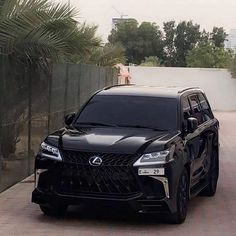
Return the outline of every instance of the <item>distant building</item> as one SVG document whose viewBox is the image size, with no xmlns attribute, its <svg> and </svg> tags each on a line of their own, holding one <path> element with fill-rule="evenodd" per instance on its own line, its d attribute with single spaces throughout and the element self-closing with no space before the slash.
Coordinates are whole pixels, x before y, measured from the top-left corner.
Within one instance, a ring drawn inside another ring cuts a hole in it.
<svg viewBox="0 0 236 236">
<path fill-rule="evenodd" d="M 112 29 L 115 29 L 117 25 L 117 24 L 128 21 L 133 20 L 135 19 L 131 18 L 126 18 L 120 17 L 122 18 L 112 18 Z"/>
<path fill-rule="evenodd" d="M 232 49 L 236 54 L 236 29 L 231 29 L 230 32 L 225 41 L 225 47 L 228 49 Z"/>
</svg>

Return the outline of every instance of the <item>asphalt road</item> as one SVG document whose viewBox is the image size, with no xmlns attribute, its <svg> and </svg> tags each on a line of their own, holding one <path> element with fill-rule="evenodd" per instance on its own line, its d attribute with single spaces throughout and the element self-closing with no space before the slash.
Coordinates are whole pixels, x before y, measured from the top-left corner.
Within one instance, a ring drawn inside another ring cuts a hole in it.
<svg viewBox="0 0 236 236">
<path fill-rule="evenodd" d="M 65 219 L 57 219 L 44 216 L 36 205 L 30 202 L 31 192 L 33 188 L 31 181 L 25 181 L 0 194 L 0 235 L 8 236 L 9 235 L 41 235 L 45 236 L 56 235 L 71 235 L 136 235 L 165 235 L 198 236 L 202 235 L 221 236 L 236 236 L 236 158 L 234 152 L 236 149 L 236 113 L 215 113 L 221 122 L 220 135 L 221 145 L 220 176 L 217 193 L 214 198 L 202 197 L 197 197 L 190 202 L 188 216 L 185 223 L 181 225 L 171 225 L 160 220 L 152 216 L 147 217 L 134 215 L 123 209 L 103 209 L 95 211 L 86 209 L 71 208 Z"/>
</svg>

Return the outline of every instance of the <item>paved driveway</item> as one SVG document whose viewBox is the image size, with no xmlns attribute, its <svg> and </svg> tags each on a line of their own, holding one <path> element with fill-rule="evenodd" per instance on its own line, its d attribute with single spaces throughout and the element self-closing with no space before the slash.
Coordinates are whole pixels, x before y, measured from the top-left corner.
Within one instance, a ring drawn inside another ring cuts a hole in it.
<svg viewBox="0 0 236 236">
<path fill-rule="evenodd" d="M 215 113 L 221 123 L 221 146 L 220 177 L 218 190 L 216 196 L 212 198 L 202 197 L 198 197 L 192 200 L 189 205 L 189 213 L 186 222 L 181 225 L 170 225 L 159 221 L 151 217 L 146 218 L 134 216 L 126 212 L 117 211 L 115 212 L 111 209 L 103 209 L 103 213 L 88 211 L 86 214 L 78 209 L 71 209 L 65 219 L 56 219 L 44 216 L 40 211 L 37 205 L 31 204 L 30 197 L 33 185 L 30 181 L 25 181 L 20 183 L 4 193 L 0 194 L 0 235 L 42 235 L 46 236 L 53 235 L 97 235 L 166 235 L 196 236 L 203 235 L 236 236 L 236 159 L 234 151 L 236 148 L 236 113 Z"/>
</svg>

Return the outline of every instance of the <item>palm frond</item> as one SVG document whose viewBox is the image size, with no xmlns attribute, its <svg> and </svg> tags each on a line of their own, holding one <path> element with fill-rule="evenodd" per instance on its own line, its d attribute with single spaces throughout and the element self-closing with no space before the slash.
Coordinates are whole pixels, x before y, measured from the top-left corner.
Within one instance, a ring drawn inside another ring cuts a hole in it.
<svg viewBox="0 0 236 236">
<path fill-rule="evenodd" d="M 92 49 L 100 45 L 101 40 L 95 36 L 97 28 L 94 26 L 88 26 L 85 24 L 79 24 L 75 19 L 78 13 L 74 8 L 69 8 L 68 5 L 50 3 L 48 0 L 9 0 L 5 1 L 0 2 L 0 54 L 4 52 L 6 54 L 22 60 L 35 61 L 46 63 L 49 61 L 70 60 L 71 55 L 79 55 L 81 56 L 91 52 Z"/>
<path fill-rule="evenodd" d="M 94 48 L 93 52 L 92 52 L 90 57 L 88 58 L 86 62 L 89 63 L 95 64 L 101 66 L 113 66 L 120 63 L 125 63 L 125 61 L 126 61 L 124 48 L 119 44 L 113 45 L 110 44 L 103 47 L 98 47 Z"/>
<path fill-rule="evenodd" d="M 33 11 L 39 9 L 43 10 L 47 9 L 50 5 L 49 1 L 47 0 L 6 0 L 2 0 L 3 2 L 3 3 L 0 14 L 0 20 L 16 16 L 28 11 Z"/>
</svg>

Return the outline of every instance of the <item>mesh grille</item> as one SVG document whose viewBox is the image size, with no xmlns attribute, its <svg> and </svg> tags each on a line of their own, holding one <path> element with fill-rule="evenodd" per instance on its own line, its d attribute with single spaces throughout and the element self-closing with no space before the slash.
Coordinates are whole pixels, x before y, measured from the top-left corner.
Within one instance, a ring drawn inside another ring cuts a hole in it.
<svg viewBox="0 0 236 236">
<path fill-rule="evenodd" d="M 63 158 L 65 167 L 62 176 L 61 187 L 61 191 L 68 193 L 88 193 L 118 195 L 127 195 L 134 194 L 140 192 L 132 164 L 136 158 L 134 155 L 114 154 L 89 153 L 87 152 L 63 151 Z M 103 161 L 101 166 L 91 166 L 89 163 L 89 159 L 93 156 L 97 156 L 101 157 Z"/>
<path fill-rule="evenodd" d="M 66 163 L 73 163 L 79 165 L 89 165 L 89 158 L 93 157 L 94 156 L 98 156 L 102 158 L 103 162 L 102 161 L 102 166 L 131 166 L 134 161 L 135 156 L 134 155 L 124 154 L 105 154 L 97 153 L 85 152 L 67 151 L 63 151 L 63 158 Z"/>
</svg>

